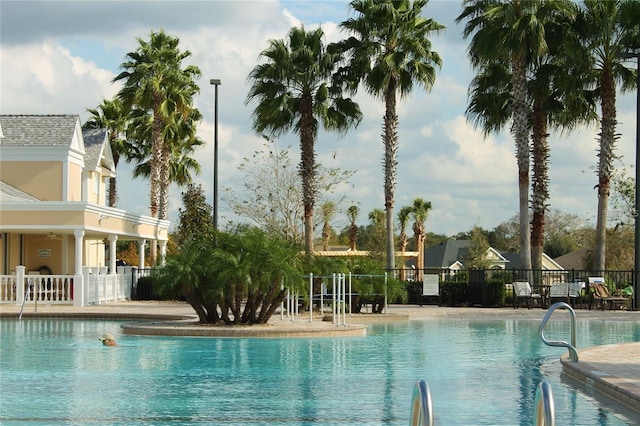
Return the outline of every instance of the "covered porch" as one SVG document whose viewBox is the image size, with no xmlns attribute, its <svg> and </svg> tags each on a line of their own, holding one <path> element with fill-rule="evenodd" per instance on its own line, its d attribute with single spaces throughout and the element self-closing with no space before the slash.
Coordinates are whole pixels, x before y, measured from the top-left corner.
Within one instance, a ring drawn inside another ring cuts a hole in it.
<svg viewBox="0 0 640 426">
<path fill-rule="evenodd" d="M 142 270 L 145 266 L 145 253 L 147 245 L 156 246 L 158 259 L 163 259 L 166 253 L 169 221 L 129 213 L 123 210 L 85 202 L 19 202 L 3 204 L 0 228 L 0 303 L 27 303 L 72 304 L 76 306 L 129 299 L 131 295 L 131 271 L 116 267 L 116 241 L 136 241 L 138 245 L 138 266 Z"/>
</svg>

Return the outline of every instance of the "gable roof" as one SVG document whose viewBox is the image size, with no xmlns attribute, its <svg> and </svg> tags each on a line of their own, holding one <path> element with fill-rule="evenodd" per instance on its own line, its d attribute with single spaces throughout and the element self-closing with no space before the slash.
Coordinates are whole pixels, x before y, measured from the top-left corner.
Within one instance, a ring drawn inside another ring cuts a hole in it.
<svg viewBox="0 0 640 426">
<path fill-rule="evenodd" d="M 558 257 L 553 260 L 560 265 L 565 269 L 577 269 L 581 270 L 583 269 L 587 269 L 584 260 L 587 251 L 586 247 L 581 249 L 577 250 Z"/>
<path fill-rule="evenodd" d="M 465 257 L 470 245 L 470 240 L 448 240 L 435 246 L 430 247 L 425 250 L 425 268 L 448 268 L 457 261 Z"/>
<path fill-rule="evenodd" d="M 112 172 L 115 172 L 115 166 L 109 142 L 107 137 L 108 133 L 106 129 L 83 129 L 82 132 L 85 148 L 85 159 L 84 157 L 85 166 L 90 170 L 98 170 L 103 167 Z"/>
<path fill-rule="evenodd" d="M 2 128 L 2 137 L 0 140 L 0 144 L 4 146 L 59 146 L 66 147 L 70 146 L 74 138 L 74 134 L 79 121 L 79 115 L 0 115 L 0 124 Z"/>
</svg>

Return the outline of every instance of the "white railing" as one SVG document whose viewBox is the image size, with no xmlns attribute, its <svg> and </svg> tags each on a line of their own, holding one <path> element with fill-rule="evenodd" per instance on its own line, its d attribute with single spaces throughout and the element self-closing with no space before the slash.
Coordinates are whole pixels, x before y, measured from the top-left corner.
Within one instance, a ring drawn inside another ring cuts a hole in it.
<svg viewBox="0 0 640 426">
<path fill-rule="evenodd" d="M 23 301 L 27 304 L 41 303 L 48 304 L 71 304 L 78 306 L 107 303 L 131 299 L 132 277 L 131 268 L 118 268 L 117 274 L 107 274 L 107 268 L 83 268 L 83 275 L 40 275 L 24 274 L 24 267 L 19 267 L 15 275 L 0 275 L 0 303 L 10 303 L 22 305 Z M 17 282 L 23 282 L 23 286 L 18 286 Z"/>
<path fill-rule="evenodd" d="M 117 274 L 106 274 L 106 268 L 84 268 L 84 276 L 86 300 L 86 304 L 99 304 L 131 299 L 131 276 L 130 267 L 128 273 L 119 270 Z"/>
</svg>

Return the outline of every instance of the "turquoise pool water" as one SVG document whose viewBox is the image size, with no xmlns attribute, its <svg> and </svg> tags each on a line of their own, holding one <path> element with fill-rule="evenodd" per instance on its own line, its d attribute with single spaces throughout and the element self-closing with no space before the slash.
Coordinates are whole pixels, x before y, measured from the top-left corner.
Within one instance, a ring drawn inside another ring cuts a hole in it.
<svg viewBox="0 0 640 426">
<path fill-rule="evenodd" d="M 150 337 L 122 335 L 118 321 L 30 320 L 0 322 L 0 423 L 4 425 L 22 424 L 123 425 L 137 424 L 330 425 L 408 425 L 412 388 L 418 379 L 426 379 L 431 388 L 436 425 L 532 425 L 534 392 L 541 379 L 550 382 L 553 390 L 557 425 L 634 425 L 639 420 L 578 392 L 563 379 L 558 359 L 566 350 L 543 345 L 537 335 L 539 322 L 526 320 L 424 320 L 370 326 L 367 337 L 303 339 L 235 339 Z M 625 322 L 578 322 L 577 335 L 578 347 L 640 340 L 640 324 Z M 568 322 L 551 320 L 544 333 L 548 338 L 566 340 L 569 335 Z M 113 348 L 103 347 L 97 339 L 106 332 L 113 332 L 121 346 Z"/>
</svg>

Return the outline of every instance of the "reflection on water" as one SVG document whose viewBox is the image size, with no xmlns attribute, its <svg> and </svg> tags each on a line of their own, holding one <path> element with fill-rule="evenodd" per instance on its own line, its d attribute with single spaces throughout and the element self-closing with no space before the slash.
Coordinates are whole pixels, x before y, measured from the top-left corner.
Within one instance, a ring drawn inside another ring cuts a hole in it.
<svg viewBox="0 0 640 426">
<path fill-rule="evenodd" d="M 49 424 L 54 423 L 83 424 L 170 424 L 374 424 L 403 425 L 408 424 L 412 387 L 419 378 L 427 380 L 431 389 L 437 424 L 454 425 L 532 425 L 535 388 L 542 379 L 551 382 L 555 399 L 557 424 L 590 424 L 614 425 L 634 424 L 637 419 L 622 417 L 596 399 L 575 390 L 562 376 L 558 359 L 566 350 L 544 346 L 537 335 L 539 322 L 524 320 L 475 321 L 436 319 L 372 325 L 366 337 L 299 339 L 249 339 L 149 337 L 121 335 L 118 321 L 27 320 L 20 322 L 9 320 L 0 321 L 1 423 Z M 579 348 L 625 341 L 640 341 L 640 325 L 632 323 L 578 322 L 577 339 Z M 551 320 L 545 332 L 548 338 L 566 340 L 570 336 L 567 322 Z M 120 347 L 102 347 L 96 338 L 107 332 L 114 332 Z"/>
</svg>

